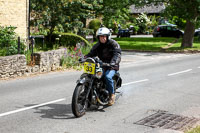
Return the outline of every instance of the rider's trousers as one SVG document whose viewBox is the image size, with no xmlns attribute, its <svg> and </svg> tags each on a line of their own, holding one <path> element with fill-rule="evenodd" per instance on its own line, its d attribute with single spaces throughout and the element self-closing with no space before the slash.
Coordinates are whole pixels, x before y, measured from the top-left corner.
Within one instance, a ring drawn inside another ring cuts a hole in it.
<svg viewBox="0 0 200 133">
<path fill-rule="evenodd" d="M 113 79 L 112 79 L 116 72 L 116 70 L 108 70 L 104 73 L 106 82 L 106 88 L 109 92 L 110 94 L 114 94 L 115 93 L 114 90 L 114 83 Z"/>
</svg>

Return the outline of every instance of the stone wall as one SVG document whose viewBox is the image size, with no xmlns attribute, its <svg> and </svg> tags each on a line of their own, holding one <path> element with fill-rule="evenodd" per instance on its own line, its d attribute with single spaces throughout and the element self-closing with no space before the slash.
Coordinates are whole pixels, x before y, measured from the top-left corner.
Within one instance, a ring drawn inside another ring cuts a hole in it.
<svg viewBox="0 0 200 133">
<path fill-rule="evenodd" d="M 35 64 L 32 66 L 28 66 L 26 62 L 26 58 L 25 55 L 17 55 L 2 57 L 0 57 L 0 79 L 4 79 L 13 78 L 20 76 L 27 75 L 25 76 L 32 74 L 48 72 L 56 70 L 61 68 L 60 63 L 61 65 L 61 60 L 62 56 L 66 53 L 66 49 L 58 49 L 60 50 L 55 50 L 46 52 L 34 53 L 34 58 Z"/>
<path fill-rule="evenodd" d="M 26 59 L 25 55 L 16 55 L 12 56 L 0 57 L 0 79 L 14 78 L 15 77 L 24 75 L 26 71 Z"/>
<path fill-rule="evenodd" d="M 27 32 L 28 22 L 27 24 L 28 16 L 28 0 L 0 0 L 0 25 L 7 26 L 14 26 L 18 28 L 15 31 L 21 38 L 26 39 L 27 37 Z"/>
<path fill-rule="evenodd" d="M 42 72 L 46 72 L 53 71 L 59 68 L 60 68 L 61 60 L 62 56 L 66 53 L 66 49 L 58 49 L 60 50 L 55 50 L 47 52 L 43 52 L 37 53 L 34 54 L 35 65 L 39 67 L 39 71 Z"/>
</svg>

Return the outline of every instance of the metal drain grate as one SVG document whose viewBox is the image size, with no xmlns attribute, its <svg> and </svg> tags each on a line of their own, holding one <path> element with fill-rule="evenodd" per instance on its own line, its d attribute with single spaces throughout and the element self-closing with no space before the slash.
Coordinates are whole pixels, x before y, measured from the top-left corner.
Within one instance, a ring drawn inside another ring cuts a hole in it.
<svg viewBox="0 0 200 133">
<path fill-rule="evenodd" d="M 190 128 L 199 121 L 199 119 L 193 118 L 191 118 L 183 116 L 172 114 L 170 114 L 165 111 L 159 111 L 145 118 L 134 123 L 134 124 L 147 126 L 149 127 L 156 128 L 160 128 L 176 130 L 183 131 L 189 128 Z"/>
</svg>

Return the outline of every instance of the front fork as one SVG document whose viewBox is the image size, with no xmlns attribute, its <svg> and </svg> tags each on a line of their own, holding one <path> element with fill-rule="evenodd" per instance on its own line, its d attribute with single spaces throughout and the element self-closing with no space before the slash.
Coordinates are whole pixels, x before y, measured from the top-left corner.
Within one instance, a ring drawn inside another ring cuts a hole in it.
<svg viewBox="0 0 200 133">
<path fill-rule="evenodd" d="M 88 90 L 86 95 L 86 99 L 88 102 L 88 99 L 90 92 L 92 89 L 92 87 L 94 80 L 93 78 L 89 79 L 91 80 L 89 84 Z"/>
</svg>

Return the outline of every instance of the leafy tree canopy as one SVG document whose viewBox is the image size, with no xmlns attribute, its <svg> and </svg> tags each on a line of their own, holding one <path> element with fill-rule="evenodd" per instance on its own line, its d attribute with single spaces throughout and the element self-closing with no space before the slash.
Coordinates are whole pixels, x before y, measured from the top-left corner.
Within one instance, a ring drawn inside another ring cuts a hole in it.
<svg viewBox="0 0 200 133">
<path fill-rule="evenodd" d="M 38 0 L 31 0 L 31 11 L 32 25 L 35 26 L 39 27 L 39 29 L 44 29 L 51 35 L 55 30 L 65 32 L 72 32 L 77 33 L 81 31 L 85 24 L 85 19 L 94 17 L 94 11 L 102 7 L 98 4 L 102 2 L 101 1 L 95 0 Z"/>
<path fill-rule="evenodd" d="M 184 35 L 182 43 L 182 47 L 192 47 L 194 30 L 195 30 L 195 27 L 199 26 L 200 10 L 200 0 L 134 0 L 132 4 L 134 4 L 138 6 L 142 6 L 146 5 L 155 4 L 164 3 L 166 7 L 165 12 L 166 14 L 167 12 L 168 16 L 176 16 L 182 19 L 186 20 L 186 24 L 184 32 Z"/>
<path fill-rule="evenodd" d="M 101 4 L 101 8 L 96 10 L 96 15 L 97 17 L 100 16 L 103 18 L 103 23 L 106 27 L 111 28 L 115 31 L 119 23 L 120 24 L 125 24 L 126 22 L 126 20 L 128 20 L 130 16 L 129 15 L 129 7 L 131 3 L 128 3 L 131 1 L 127 0 L 102 0 L 102 3 L 99 4 Z"/>
</svg>

